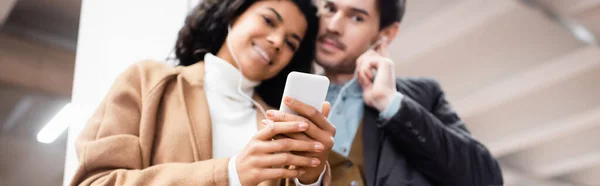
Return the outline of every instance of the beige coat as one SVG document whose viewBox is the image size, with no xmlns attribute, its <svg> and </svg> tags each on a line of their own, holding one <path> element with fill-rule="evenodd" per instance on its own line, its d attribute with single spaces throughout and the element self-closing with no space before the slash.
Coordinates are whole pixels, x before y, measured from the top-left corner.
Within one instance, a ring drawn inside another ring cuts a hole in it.
<svg viewBox="0 0 600 186">
<path fill-rule="evenodd" d="M 205 93 L 203 87 L 204 63 L 200 62 L 187 67 L 172 67 L 155 62 L 145 61 L 129 67 L 116 81 L 76 141 L 76 149 L 79 160 L 79 166 L 71 185 L 229 185 L 227 167 L 229 158 L 212 159 L 212 136 L 211 121 Z M 328 167 L 322 185 L 330 185 L 330 172 Z M 260 185 L 275 185 L 282 180 L 273 180 Z M 257 114 L 258 122 L 263 118 L 262 114 Z M 254 98 L 262 103 L 256 95 Z"/>
</svg>

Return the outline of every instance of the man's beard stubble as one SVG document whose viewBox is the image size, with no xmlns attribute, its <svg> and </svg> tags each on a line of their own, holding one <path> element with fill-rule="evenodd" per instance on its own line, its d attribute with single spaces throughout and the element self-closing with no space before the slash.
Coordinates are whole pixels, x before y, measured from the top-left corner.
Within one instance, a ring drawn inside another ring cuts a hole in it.
<svg viewBox="0 0 600 186">
<path fill-rule="evenodd" d="M 336 64 L 339 64 L 337 65 L 333 65 L 337 63 L 326 63 L 328 62 L 323 63 L 323 62 L 317 59 L 315 59 L 315 61 L 318 65 L 322 67 L 326 73 L 346 74 L 353 74 L 355 70 L 356 66 L 356 62 L 355 60 L 351 62 L 345 61 Z"/>
<path fill-rule="evenodd" d="M 315 57 L 316 63 L 323 68 L 326 73 L 347 74 L 353 74 L 356 66 L 356 58 L 353 60 L 344 59 L 340 62 L 330 61 L 325 62 L 318 59 L 318 53 Z M 347 47 L 341 40 L 341 39 L 337 33 L 328 32 L 317 37 L 318 42 L 324 42 L 326 38 L 332 41 L 337 48 L 342 51 L 346 51 Z M 316 49 L 319 50 L 318 46 Z"/>
</svg>

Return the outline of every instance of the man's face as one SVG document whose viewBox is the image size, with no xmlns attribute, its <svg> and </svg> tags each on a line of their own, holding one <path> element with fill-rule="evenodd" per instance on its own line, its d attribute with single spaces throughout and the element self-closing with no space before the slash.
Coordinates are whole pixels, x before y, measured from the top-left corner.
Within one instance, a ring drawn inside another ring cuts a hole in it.
<svg viewBox="0 0 600 186">
<path fill-rule="evenodd" d="M 356 59 L 370 47 L 375 41 L 379 32 L 380 17 L 379 12 L 376 7 L 376 0 L 321 0 L 320 7 L 320 16 L 321 22 L 316 49 L 316 62 L 320 65 L 327 71 L 339 73 L 353 73 L 356 65 Z"/>
</svg>

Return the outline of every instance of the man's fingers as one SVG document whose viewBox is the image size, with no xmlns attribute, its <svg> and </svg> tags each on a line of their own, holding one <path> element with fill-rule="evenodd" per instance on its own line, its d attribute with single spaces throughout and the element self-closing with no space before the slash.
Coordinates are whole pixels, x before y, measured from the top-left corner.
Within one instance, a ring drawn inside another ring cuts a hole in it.
<svg viewBox="0 0 600 186">
<path fill-rule="evenodd" d="M 374 69 L 370 69 L 370 70 L 365 71 L 365 74 L 367 78 L 371 81 L 374 80 Z"/>
<path fill-rule="evenodd" d="M 264 141 L 268 140 L 272 138 L 276 135 L 278 134 L 289 133 L 302 132 L 306 130 L 307 130 L 308 126 L 309 126 L 307 122 L 270 122 L 270 123 L 260 130 L 258 132 L 255 136 L 255 139 L 262 141 Z"/>
<path fill-rule="evenodd" d="M 359 71 L 357 75 L 357 79 L 359 82 L 359 83 L 363 89 L 368 87 L 370 84 L 370 82 L 367 76 L 364 71 L 360 70 L 362 71 Z"/>
<path fill-rule="evenodd" d="M 375 49 L 376 52 L 380 55 L 384 57 L 388 57 L 389 55 L 388 51 L 388 47 L 389 43 L 387 39 L 386 40 L 382 40 L 379 44 Z"/>
<path fill-rule="evenodd" d="M 365 73 L 366 72 L 372 72 L 373 69 L 377 70 L 379 67 L 379 61 L 380 63 L 381 59 L 385 59 L 381 57 L 372 57 L 364 66 Z"/>
<path fill-rule="evenodd" d="M 372 56 L 370 57 L 366 57 L 362 63 L 362 65 L 358 67 L 358 71 L 357 75 L 358 75 L 360 81 L 359 82 L 363 87 L 367 87 L 371 85 L 373 80 L 374 80 L 375 75 L 374 75 L 373 71 L 378 69 L 379 67 L 379 61 L 383 58 L 379 57 L 376 57 Z"/>
</svg>

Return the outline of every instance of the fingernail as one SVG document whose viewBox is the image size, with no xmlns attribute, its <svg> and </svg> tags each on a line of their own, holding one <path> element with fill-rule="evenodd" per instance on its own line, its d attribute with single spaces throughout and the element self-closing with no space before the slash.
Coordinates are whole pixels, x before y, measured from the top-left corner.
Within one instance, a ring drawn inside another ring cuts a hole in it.
<svg viewBox="0 0 600 186">
<path fill-rule="evenodd" d="M 272 110 L 270 110 L 266 112 L 267 117 L 274 117 L 276 111 Z"/>
<path fill-rule="evenodd" d="M 274 123 L 272 120 L 264 119 L 263 118 L 262 123 L 265 127 L 266 126 L 272 123 Z"/>
<path fill-rule="evenodd" d="M 286 96 L 284 99 L 284 102 L 289 104 L 293 102 L 293 99 L 289 97 Z"/>
<path fill-rule="evenodd" d="M 311 162 L 312 167 L 316 167 L 320 164 L 320 160 L 316 159 L 313 159 Z"/>
<path fill-rule="evenodd" d="M 299 171 L 300 176 L 304 175 L 306 172 L 306 171 L 302 169 L 300 170 Z"/>
<path fill-rule="evenodd" d="M 308 128 L 308 124 L 304 122 L 299 122 L 298 125 L 299 129 L 302 130 L 306 130 Z"/>
<path fill-rule="evenodd" d="M 320 152 L 322 152 L 324 150 L 324 146 L 323 145 L 319 143 L 315 143 L 314 147 L 315 149 L 315 151 Z"/>
</svg>

